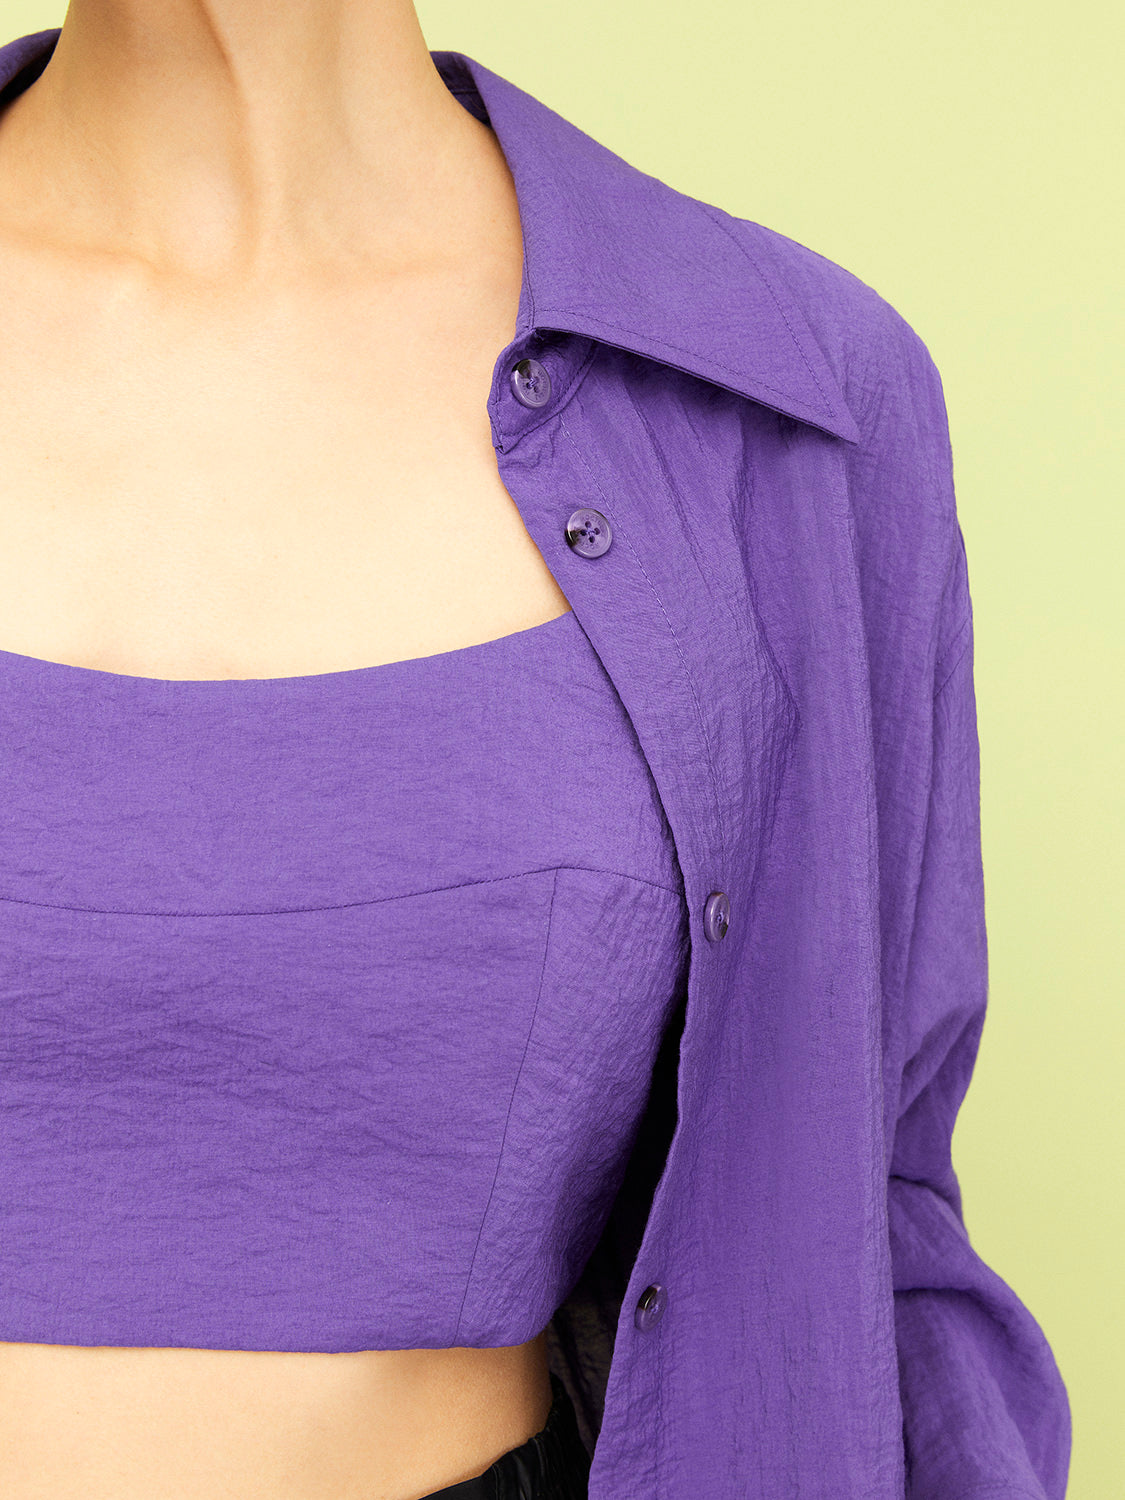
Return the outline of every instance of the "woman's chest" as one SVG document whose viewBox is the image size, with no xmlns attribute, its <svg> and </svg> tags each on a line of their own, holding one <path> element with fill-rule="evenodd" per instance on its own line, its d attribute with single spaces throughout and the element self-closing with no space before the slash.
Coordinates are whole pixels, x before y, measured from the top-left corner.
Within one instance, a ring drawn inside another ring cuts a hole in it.
<svg viewBox="0 0 1125 1500">
<path fill-rule="evenodd" d="M 455 649 L 552 619 L 568 606 L 500 477 L 486 404 L 496 358 L 511 338 L 518 292 L 515 265 L 477 278 L 414 274 L 376 290 L 308 289 L 257 307 L 165 302 L 90 278 L 47 286 L 2 265 L 17 293 L 6 305 L 0 384 L 0 530 L 0 648 L 128 674 L 173 677 L 281 676 L 347 669 Z"/>
</svg>

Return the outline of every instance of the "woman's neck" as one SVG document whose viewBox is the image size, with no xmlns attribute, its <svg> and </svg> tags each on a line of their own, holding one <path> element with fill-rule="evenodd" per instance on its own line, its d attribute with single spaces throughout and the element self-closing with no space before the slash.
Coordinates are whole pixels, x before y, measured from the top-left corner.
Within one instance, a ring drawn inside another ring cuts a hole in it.
<svg viewBox="0 0 1125 1500">
<path fill-rule="evenodd" d="M 450 95 L 432 61 L 411 0 L 149 0 L 71 0 L 54 53 L 42 74 L 0 117 L 0 215 L 34 233 L 92 251 L 138 260 L 152 273 L 189 276 L 211 283 L 268 284 L 329 267 L 394 271 L 441 253 L 462 211 L 473 214 L 472 177 L 504 167 L 493 136 Z"/>
</svg>

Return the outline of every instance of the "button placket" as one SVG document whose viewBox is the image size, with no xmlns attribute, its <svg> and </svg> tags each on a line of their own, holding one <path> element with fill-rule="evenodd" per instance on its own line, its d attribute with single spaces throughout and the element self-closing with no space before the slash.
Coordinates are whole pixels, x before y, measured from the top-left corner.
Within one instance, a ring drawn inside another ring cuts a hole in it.
<svg viewBox="0 0 1125 1500">
<path fill-rule="evenodd" d="M 613 539 L 612 527 L 604 513 L 592 507 L 581 507 L 571 512 L 566 521 L 564 531 L 567 544 L 576 555 L 589 559 L 604 555 L 611 547 Z M 550 399 L 551 387 L 549 374 L 539 361 L 529 357 L 520 360 L 511 370 L 511 384 L 517 399 L 527 407 L 540 408 Z M 652 1283 L 641 1293 L 634 1310 L 634 1324 L 639 1331 L 648 1332 L 655 1328 L 664 1316 L 668 1303 L 668 1291 L 661 1283 Z M 718 942 L 724 938 L 729 926 L 730 905 L 726 892 L 712 891 L 706 899 L 703 917 L 704 932 L 709 941 Z"/>
</svg>

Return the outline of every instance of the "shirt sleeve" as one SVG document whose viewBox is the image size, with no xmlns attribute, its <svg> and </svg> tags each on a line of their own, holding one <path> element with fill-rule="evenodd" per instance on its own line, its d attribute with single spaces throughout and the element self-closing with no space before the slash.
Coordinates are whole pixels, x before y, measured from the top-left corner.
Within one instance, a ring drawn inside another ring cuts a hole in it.
<svg viewBox="0 0 1125 1500">
<path fill-rule="evenodd" d="M 973 627 L 963 535 L 954 518 L 951 567 L 942 594 L 932 689 L 932 728 L 922 852 L 906 963 L 903 1013 L 894 1020 L 900 1036 L 897 1114 L 889 1168 L 888 1209 L 908 1500 L 1064 1500 L 1072 1432 L 1067 1392 L 1043 1331 L 1013 1291 L 978 1255 L 969 1241 L 951 1155 L 952 1132 L 974 1068 L 987 1008 L 987 951 L 980 830 L 979 752 L 973 668 Z"/>
</svg>

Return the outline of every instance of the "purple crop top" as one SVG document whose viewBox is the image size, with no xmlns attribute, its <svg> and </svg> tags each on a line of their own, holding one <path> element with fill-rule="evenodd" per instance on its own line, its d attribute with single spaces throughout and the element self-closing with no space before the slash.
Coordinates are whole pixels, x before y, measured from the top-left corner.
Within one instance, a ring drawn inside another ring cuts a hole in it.
<svg viewBox="0 0 1125 1500">
<path fill-rule="evenodd" d="M 538 626 L 466 648 L 356 670 L 279 678 L 193 681 L 127 676 L 0 652 L 0 1341 L 310 1351 L 509 1345 L 534 1338 L 571 1290 L 600 1234 L 625 1170 L 662 1033 L 686 981 L 687 917 L 672 835 L 630 719 L 573 611 Z"/>
</svg>

